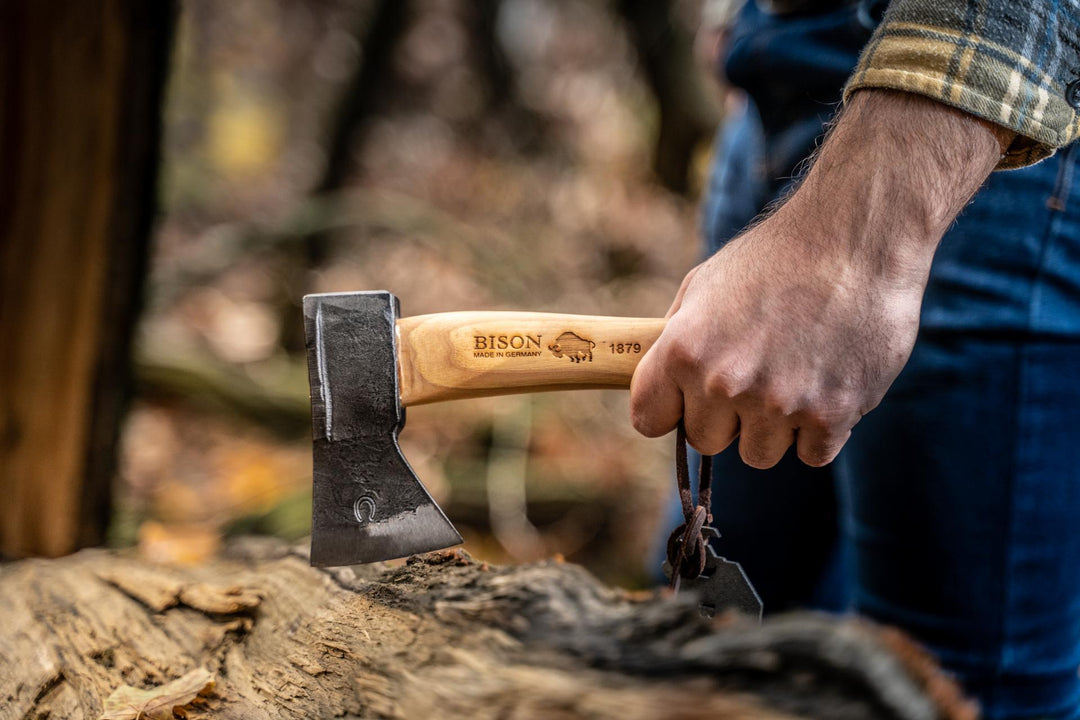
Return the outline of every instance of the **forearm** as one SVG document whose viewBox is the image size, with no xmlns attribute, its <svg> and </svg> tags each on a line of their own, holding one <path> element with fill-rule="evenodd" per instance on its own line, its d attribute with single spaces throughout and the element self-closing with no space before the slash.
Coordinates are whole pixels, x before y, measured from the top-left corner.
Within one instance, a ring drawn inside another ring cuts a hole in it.
<svg viewBox="0 0 1080 720">
<path fill-rule="evenodd" d="M 1075 19 L 1080 6 L 1079 0 L 984 0 L 975 4 L 964 0 L 890 0 L 885 16 L 866 45 L 845 89 L 846 100 L 866 89 L 890 89 L 919 94 L 1010 129 L 1014 134 L 998 168 L 1016 168 L 1037 162 L 1080 136 L 1080 87 L 1077 70 L 1080 66 L 1080 25 Z"/>
<path fill-rule="evenodd" d="M 825 244 L 820 250 L 835 253 L 838 258 L 870 260 L 883 277 L 900 275 L 926 278 L 932 256 L 942 235 L 998 163 L 1013 134 L 946 105 L 909 93 L 866 89 L 853 95 L 795 195 L 784 205 L 783 214 L 798 221 L 800 226 L 823 230 L 805 235 Z"/>
</svg>

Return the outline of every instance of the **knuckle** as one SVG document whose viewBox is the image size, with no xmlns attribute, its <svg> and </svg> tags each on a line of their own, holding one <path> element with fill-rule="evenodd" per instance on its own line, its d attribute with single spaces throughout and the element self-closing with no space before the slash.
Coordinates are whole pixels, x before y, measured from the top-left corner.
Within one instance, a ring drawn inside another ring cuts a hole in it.
<svg viewBox="0 0 1080 720">
<path fill-rule="evenodd" d="M 699 358 L 697 353 L 690 343 L 686 342 L 683 338 L 679 337 L 668 342 L 663 347 L 664 359 L 669 366 L 680 371 L 683 371 L 697 367 L 699 363 Z"/>
<path fill-rule="evenodd" d="M 821 432 L 827 431 L 833 426 L 835 419 L 834 415 L 830 412 L 817 407 L 812 407 L 802 412 L 802 419 L 801 426 L 806 427 Z"/>
<path fill-rule="evenodd" d="M 846 425 L 852 424 L 850 418 L 859 416 L 859 406 L 857 401 L 845 394 L 832 394 L 807 403 L 801 413 L 802 425 L 810 427 L 820 431 L 828 431 Z"/>
<path fill-rule="evenodd" d="M 705 389 L 707 397 L 731 399 L 745 392 L 750 384 L 742 372 L 730 365 L 718 367 L 709 372 L 705 380 Z"/>
<path fill-rule="evenodd" d="M 758 403 L 762 412 L 769 417 L 789 417 L 797 411 L 798 405 L 798 399 L 791 394 L 776 386 L 769 386 L 758 397 Z"/>
</svg>

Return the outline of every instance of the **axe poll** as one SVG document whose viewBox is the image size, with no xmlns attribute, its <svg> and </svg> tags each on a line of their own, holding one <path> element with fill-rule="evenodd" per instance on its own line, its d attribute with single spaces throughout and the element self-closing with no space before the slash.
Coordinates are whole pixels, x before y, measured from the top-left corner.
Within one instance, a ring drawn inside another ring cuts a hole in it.
<svg viewBox="0 0 1080 720">
<path fill-rule="evenodd" d="M 662 332 L 666 320 L 519 312 L 454 312 L 401 318 L 398 298 L 386 291 L 306 295 L 304 299 L 305 329 L 313 421 L 314 461 L 311 563 L 322 567 L 381 561 L 439 549 L 460 543 L 462 539 L 407 463 L 399 448 L 398 437 L 406 419 L 404 407 L 447 400 L 548 390 L 628 387 L 637 363 Z"/>
</svg>

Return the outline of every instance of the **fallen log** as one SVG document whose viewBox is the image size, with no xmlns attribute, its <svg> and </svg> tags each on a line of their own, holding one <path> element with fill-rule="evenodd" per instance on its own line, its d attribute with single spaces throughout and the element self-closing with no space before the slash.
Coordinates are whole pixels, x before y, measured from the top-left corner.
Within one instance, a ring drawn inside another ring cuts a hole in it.
<svg viewBox="0 0 1080 720">
<path fill-rule="evenodd" d="M 580 567 L 555 561 L 531 565 L 498 567 L 476 562 L 461 550 L 418 557 L 403 565 L 323 569 L 309 567 L 304 550 L 274 540 L 234 541 L 223 558 L 203 567 L 179 568 L 149 564 L 129 553 L 89 550 L 58 560 L 27 560 L 0 567 L 0 718 L 100 718 L 108 707 L 108 718 L 171 717 L 174 709 L 154 689 L 176 692 L 176 712 L 191 718 L 555 718 L 828 718 L 969 719 L 977 714 L 926 654 L 896 632 L 863 621 L 802 614 L 768 620 L 762 625 L 728 615 L 711 622 L 698 615 L 693 598 L 629 593 L 603 586 Z M 156 705 L 137 704 L 155 696 Z"/>
</svg>

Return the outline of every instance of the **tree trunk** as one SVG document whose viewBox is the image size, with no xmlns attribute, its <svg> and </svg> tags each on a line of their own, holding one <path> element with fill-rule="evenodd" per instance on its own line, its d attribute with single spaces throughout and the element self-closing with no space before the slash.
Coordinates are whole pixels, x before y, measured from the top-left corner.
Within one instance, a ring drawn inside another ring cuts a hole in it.
<svg viewBox="0 0 1080 720">
<path fill-rule="evenodd" d="M 370 18 L 366 19 L 365 30 L 355 35 L 362 41 L 363 54 L 353 76 L 345 88 L 338 107 L 333 115 L 327 143 L 326 162 L 322 175 L 312 192 L 317 196 L 333 194 L 341 190 L 346 184 L 350 172 L 354 169 L 355 149 L 362 145 L 363 135 L 372 116 L 379 109 L 380 99 L 394 83 L 393 53 L 406 30 L 409 19 L 409 3 L 405 0 L 378 0 Z M 316 233 L 305 245 L 311 266 L 316 267 L 325 262 L 328 253 L 329 233 Z"/>
<path fill-rule="evenodd" d="M 0 556 L 58 555 L 102 541 L 108 523 L 115 443 L 123 404 L 131 336 L 137 310 L 153 213 L 159 140 L 159 112 L 173 16 L 173 3 L 136 0 L 14 0 L 0 4 L 0 159 L 0 389 Z"/>
<path fill-rule="evenodd" d="M 226 558 L 202 568 L 180 569 L 152 565 L 127 555 L 90 550 L 59 560 L 29 560 L 0 568 L 0 720 L 31 717 L 98 718 L 109 695 L 122 684 L 151 689 L 180 676 L 216 679 L 212 694 L 187 710 L 191 718 L 516 718 L 682 718 L 974 718 L 974 712 L 928 657 L 895 632 L 860 621 L 795 615 L 757 623 L 726 616 L 713 623 L 698 616 L 693 598 L 630 594 L 601 586 L 579 567 L 557 562 L 499 568 L 477 563 L 460 551 L 428 555 L 398 566 L 311 569 L 303 551 L 272 540 L 246 539 L 231 545 Z M 141 709 L 124 703 L 108 717 L 134 717 Z"/>
<path fill-rule="evenodd" d="M 689 172 L 694 152 L 698 144 L 713 134 L 719 119 L 717 108 L 710 102 L 693 59 L 693 41 L 688 32 L 672 19 L 672 0 L 619 0 L 616 7 L 628 25 L 629 33 L 647 82 L 657 102 L 659 118 L 658 132 L 653 151 L 653 170 L 661 184 L 674 192 L 685 194 L 689 191 Z"/>
</svg>

